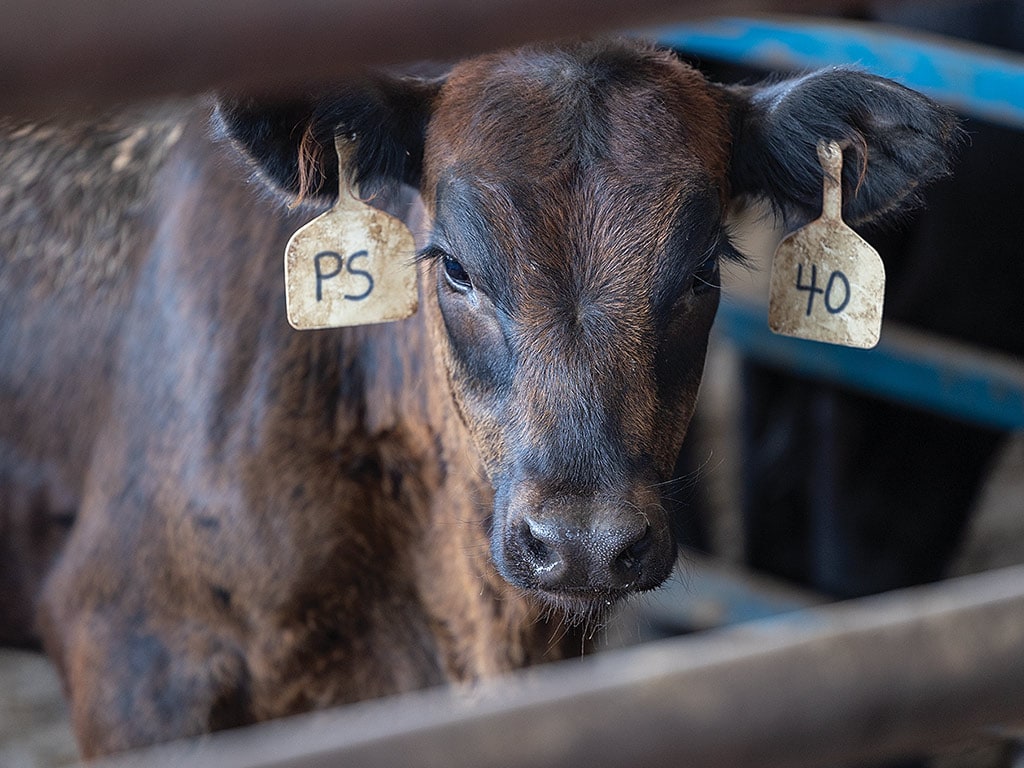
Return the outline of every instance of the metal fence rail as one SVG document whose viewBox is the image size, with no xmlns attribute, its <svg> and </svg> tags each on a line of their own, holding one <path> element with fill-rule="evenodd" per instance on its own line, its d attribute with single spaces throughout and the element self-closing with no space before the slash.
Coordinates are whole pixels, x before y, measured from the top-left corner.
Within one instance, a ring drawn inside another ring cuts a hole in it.
<svg viewBox="0 0 1024 768">
<path fill-rule="evenodd" d="M 727 296 L 720 308 L 715 328 L 749 358 L 802 375 L 810 376 L 904 404 L 969 422 L 1005 430 L 1024 430 L 1024 360 L 963 344 L 886 321 L 878 347 L 868 350 L 828 345 L 774 334 L 768 329 L 766 304 Z"/>
<path fill-rule="evenodd" d="M 801 71 L 840 64 L 857 66 L 898 81 L 967 114 L 1011 127 L 1024 128 L 1024 56 L 1006 51 L 885 25 L 794 17 L 740 19 L 723 18 L 661 30 L 657 39 L 690 55 L 721 59 L 775 71 Z"/>
<path fill-rule="evenodd" d="M 431 59 L 446 60 L 498 47 L 558 36 L 594 34 L 642 24 L 666 23 L 707 14 L 770 11 L 822 11 L 854 5 L 856 0 L 635 0 L 626 4 L 617 0 L 358 0 L 174 0 L 170 2 L 107 0 L 72 2 L 65 0 L 14 0 L 5 4 L 0 34 L 0 112 L 43 113 L 56 110 L 91 109 L 139 98 L 192 93 L 227 87 L 262 90 L 295 88 L 311 81 L 340 77 L 358 67 Z"/>
<path fill-rule="evenodd" d="M 548 666 L 468 694 L 438 690 L 277 722 L 150 751 L 103 764 L 107 768 L 149 767 L 230 768 L 313 768 L 317 766 L 527 767 L 585 765 L 591 768 L 622 766 L 709 768 L 795 768 L 847 764 L 929 750 L 985 725 L 1024 719 L 1024 566 L 801 612 L 784 617 Z"/>
</svg>

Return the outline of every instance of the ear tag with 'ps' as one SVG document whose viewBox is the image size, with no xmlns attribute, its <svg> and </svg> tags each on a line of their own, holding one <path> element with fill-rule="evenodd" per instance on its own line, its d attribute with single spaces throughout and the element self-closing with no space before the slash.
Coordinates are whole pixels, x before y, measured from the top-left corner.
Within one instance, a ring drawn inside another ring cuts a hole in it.
<svg viewBox="0 0 1024 768">
<path fill-rule="evenodd" d="M 363 202 L 348 171 L 355 144 L 336 136 L 339 165 L 339 197 L 335 207 L 297 230 L 288 242 L 285 255 L 285 280 L 288 323 L 299 330 L 351 326 L 400 320 L 415 314 L 418 303 L 414 241 L 410 231 L 401 221 Z"/>
<path fill-rule="evenodd" d="M 770 285 L 769 326 L 774 333 L 854 347 L 869 348 L 876 345 L 880 336 L 885 277 L 883 264 L 877 252 L 842 220 L 842 151 L 836 142 L 820 142 L 817 151 L 819 160 L 825 173 L 822 212 L 819 218 L 786 237 L 779 245 L 774 255 Z"/>
</svg>

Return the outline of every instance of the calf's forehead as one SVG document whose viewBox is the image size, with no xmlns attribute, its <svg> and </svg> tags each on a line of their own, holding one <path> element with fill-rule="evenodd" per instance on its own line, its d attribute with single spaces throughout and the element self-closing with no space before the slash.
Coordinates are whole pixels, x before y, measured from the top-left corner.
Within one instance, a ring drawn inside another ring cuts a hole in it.
<svg viewBox="0 0 1024 768">
<path fill-rule="evenodd" d="M 428 204 L 438 181 L 454 168 L 462 175 L 513 182 L 539 182 L 568 174 L 583 177 L 596 173 L 623 179 L 640 179 L 662 195 L 711 182 L 724 197 L 729 139 L 725 104 L 700 74 L 667 52 L 640 47 L 632 43 L 589 43 L 572 48 L 526 49 L 478 58 L 455 67 L 440 93 L 428 129 L 425 170 Z"/>
</svg>

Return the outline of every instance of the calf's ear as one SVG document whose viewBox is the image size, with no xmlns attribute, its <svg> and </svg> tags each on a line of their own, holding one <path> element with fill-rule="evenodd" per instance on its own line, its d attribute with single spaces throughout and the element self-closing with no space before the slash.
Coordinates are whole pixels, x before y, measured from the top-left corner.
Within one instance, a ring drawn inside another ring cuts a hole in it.
<svg viewBox="0 0 1024 768">
<path fill-rule="evenodd" d="M 817 142 L 835 140 L 843 149 L 843 217 L 850 223 L 865 223 L 919 203 L 921 186 L 949 173 L 951 158 L 962 135 L 953 113 L 924 96 L 887 79 L 851 69 L 835 68 L 769 84 L 725 87 L 730 106 L 733 141 L 730 181 L 734 195 L 765 198 L 789 225 L 798 225 L 816 217 L 821 209 L 823 173 L 816 154 Z"/>
<path fill-rule="evenodd" d="M 363 198 L 389 193 L 401 183 L 417 186 L 421 177 L 425 131 L 434 100 L 444 80 L 382 75 L 364 76 L 339 87 L 306 96 L 273 102 L 250 97 L 224 96 L 218 99 L 213 121 L 218 132 L 228 137 L 257 170 L 257 175 L 291 204 L 303 201 L 329 203 L 336 199 L 338 191 L 338 163 L 334 140 L 335 135 L 353 136 L 358 143 L 353 166 Z"/>
</svg>

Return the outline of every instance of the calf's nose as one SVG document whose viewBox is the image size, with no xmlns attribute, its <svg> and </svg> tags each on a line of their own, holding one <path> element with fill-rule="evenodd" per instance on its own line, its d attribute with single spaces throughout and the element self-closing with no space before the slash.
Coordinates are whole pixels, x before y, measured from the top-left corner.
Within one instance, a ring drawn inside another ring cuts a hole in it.
<svg viewBox="0 0 1024 768">
<path fill-rule="evenodd" d="M 550 591 L 621 591 L 636 587 L 647 580 L 652 542 L 652 532 L 646 520 L 639 515 L 581 526 L 554 518 L 527 514 L 515 525 L 513 539 L 514 555 L 520 562 L 520 571 L 538 588 Z"/>
</svg>

